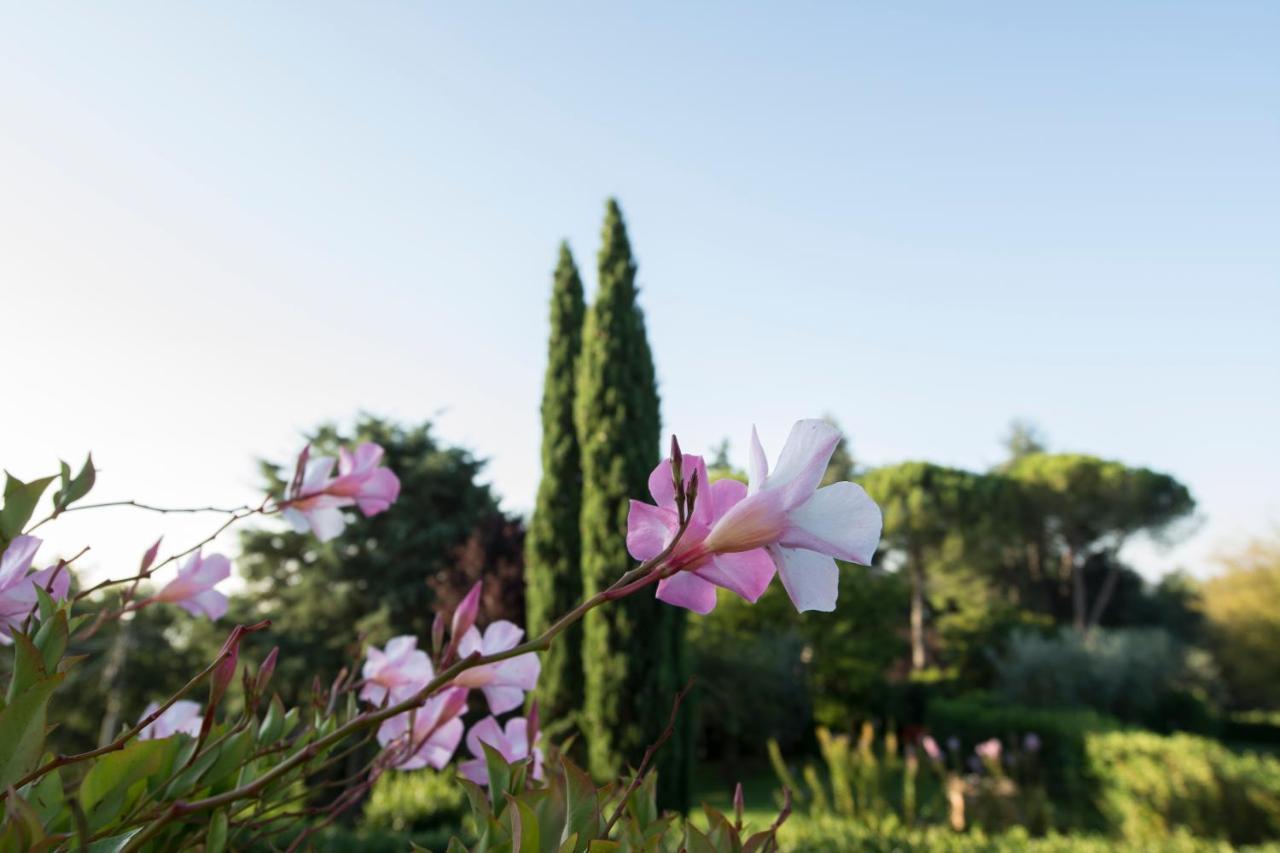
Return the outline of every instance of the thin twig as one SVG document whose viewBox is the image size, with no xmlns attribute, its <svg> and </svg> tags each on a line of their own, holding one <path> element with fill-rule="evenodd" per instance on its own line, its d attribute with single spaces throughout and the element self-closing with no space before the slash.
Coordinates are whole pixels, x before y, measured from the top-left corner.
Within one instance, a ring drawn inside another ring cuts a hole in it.
<svg viewBox="0 0 1280 853">
<path fill-rule="evenodd" d="M 625 809 L 628 799 L 641 784 L 652 760 L 657 751 L 673 736 L 681 704 L 694 685 L 695 679 L 691 677 L 675 697 L 668 723 L 657 739 L 646 748 L 640 764 L 628 786 L 624 791 L 615 809 L 604 828 L 603 837 L 607 837 Z"/>
</svg>

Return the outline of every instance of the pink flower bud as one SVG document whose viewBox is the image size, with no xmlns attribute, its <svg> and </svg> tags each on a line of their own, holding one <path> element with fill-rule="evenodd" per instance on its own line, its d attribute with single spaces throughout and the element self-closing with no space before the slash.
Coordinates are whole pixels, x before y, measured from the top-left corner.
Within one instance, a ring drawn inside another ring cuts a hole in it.
<svg viewBox="0 0 1280 853">
<path fill-rule="evenodd" d="M 140 564 L 139 574 L 145 574 L 155 562 L 163 537 L 162 535 L 144 554 Z"/>
</svg>

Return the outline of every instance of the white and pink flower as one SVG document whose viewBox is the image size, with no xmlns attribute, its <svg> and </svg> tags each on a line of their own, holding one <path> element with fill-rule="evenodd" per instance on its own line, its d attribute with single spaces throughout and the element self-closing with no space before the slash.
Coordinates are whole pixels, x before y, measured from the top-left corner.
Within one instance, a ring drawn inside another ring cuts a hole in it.
<svg viewBox="0 0 1280 853">
<path fill-rule="evenodd" d="M 478 785 L 487 785 L 489 780 L 488 768 L 482 744 L 487 744 L 499 752 L 509 764 L 532 757 L 531 777 L 537 781 L 543 778 L 543 756 L 541 748 L 529 742 L 529 721 L 522 717 L 515 717 L 508 720 L 504 730 L 494 716 L 488 716 L 472 726 L 466 737 L 466 743 L 473 758 L 459 763 L 458 770 L 463 776 Z"/>
<path fill-rule="evenodd" d="M 229 608 L 227 596 L 213 588 L 231 575 L 231 564 L 228 558 L 217 553 L 205 557 L 197 550 L 179 570 L 177 576 L 152 597 L 152 601 L 176 604 L 195 616 L 203 615 L 214 621 L 221 618 Z"/>
<path fill-rule="evenodd" d="M 536 653 L 531 652 L 494 663 L 471 668 L 459 674 L 453 683 L 465 687 L 482 689 L 492 714 L 500 714 L 523 705 L 525 693 L 535 688 L 540 671 L 540 661 Z M 459 656 L 463 659 L 476 655 L 486 656 L 508 651 L 519 644 L 524 635 L 524 630 L 505 620 L 499 620 L 488 625 L 483 634 L 475 627 L 468 628 L 458 645 Z"/>
<path fill-rule="evenodd" d="M 30 567 L 43 540 L 29 535 L 19 535 L 12 540 L 0 558 L 0 644 L 12 644 L 12 630 L 20 627 L 36 609 L 38 602 L 36 587 L 44 588 L 55 601 L 65 598 L 69 591 L 70 575 L 66 567 L 55 566 L 33 572 Z"/>
</svg>

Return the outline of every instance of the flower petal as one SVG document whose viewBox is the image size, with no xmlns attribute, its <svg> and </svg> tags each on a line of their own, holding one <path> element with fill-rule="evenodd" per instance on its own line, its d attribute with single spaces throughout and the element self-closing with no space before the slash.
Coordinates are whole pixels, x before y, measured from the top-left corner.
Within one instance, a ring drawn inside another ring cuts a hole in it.
<svg viewBox="0 0 1280 853">
<path fill-rule="evenodd" d="M 490 715 L 475 723 L 467 733 L 466 742 L 469 751 L 474 757 L 483 760 L 485 755 L 481 745 L 486 743 L 497 748 L 499 743 L 503 738 L 503 733 L 495 717 Z"/>
<path fill-rule="evenodd" d="M 866 565 L 870 564 L 880 537 L 882 522 L 881 510 L 859 485 L 849 482 L 839 482 L 818 490 L 804 503 L 789 512 L 790 526 L 779 541 L 783 546 L 804 548 L 831 555 L 840 559 Z"/>
<path fill-rule="evenodd" d="M 491 684 L 481 688 L 485 696 L 492 714 L 501 714 L 519 707 L 523 704 L 525 691 L 519 687 L 514 687 Z"/>
<path fill-rule="evenodd" d="M 535 688 L 540 671 L 540 659 L 536 653 L 528 653 L 497 663 L 494 667 L 494 683 L 504 686 L 515 686 L 527 691 Z"/>
<path fill-rule="evenodd" d="M 651 473 L 648 480 L 648 487 L 655 504 L 660 508 L 675 509 L 674 492 L 674 485 L 672 473 L 672 463 L 670 458 L 665 458 L 658 463 Z"/>
<path fill-rule="evenodd" d="M 721 554 L 714 556 L 709 563 L 695 570 L 696 575 L 717 585 L 732 591 L 751 603 L 755 603 L 767 588 L 774 575 L 775 569 L 774 561 L 764 548 L 742 552 Z"/>
<path fill-rule="evenodd" d="M 832 557 L 804 549 L 773 546 L 769 550 L 776 563 L 783 585 L 799 612 L 812 610 L 829 612 L 834 610 L 838 594 L 838 569 Z"/>
<path fill-rule="evenodd" d="M 375 515 L 388 509 L 399 496 L 401 485 L 399 479 L 389 468 L 377 468 L 371 472 L 356 497 L 357 506 L 366 517 Z"/>
<path fill-rule="evenodd" d="M 43 541 L 37 537 L 28 535 L 19 535 L 11 541 L 0 559 L 0 589 L 6 588 L 21 578 L 28 572 L 35 554 Z"/>
<path fill-rule="evenodd" d="M 333 507 L 321 507 L 305 512 L 311 530 L 320 542 L 327 542 L 341 534 L 345 526 L 345 518 L 340 508 Z"/>
<path fill-rule="evenodd" d="M 628 514 L 626 543 L 628 551 L 633 558 L 642 561 L 651 559 L 660 553 L 673 537 L 678 524 L 674 511 L 632 500 Z"/>
<path fill-rule="evenodd" d="M 700 502 L 709 498 L 709 507 L 714 514 L 707 522 L 708 527 L 713 526 L 715 521 L 727 511 L 747 496 L 747 486 L 738 480 L 730 478 L 724 478 L 710 485 L 710 489 L 702 491 L 707 498 L 699 498 Z"/>
<path fill-rule="evenodd" d="M 193 615 L 202 615 L 212 620 L 220 619 L 228 610 L 228 600 L 226 596 L 212 588 L 201 591 L 194 595 L 176 602 L 182 608 Z"/>
<path fill-rule="evenodd" d="M 840 431 L 821 419 L 799 420 L 793 427 L 773 472 L 767 479 L 767 488 L 784 490 L 785 496 L 784 503 L 789 510 L 808 499 L 820 482 L 832 454 L 840 439 Z"/>
<path fill-rule="evenodd" d="M 659 581 L 655 597 L 671 605 L 685 608 L 704 615 L 714 609 L 716 602 L 715 587 L 709 582 L 688 571 L 683 571 Z"/>
<path fill-rule="evenodd" d="M 458 763 L 458 772 L 465 778 L 477 785 L 484 787 L 488 785 L 488 779 L 487 762 L 482 759 L 472 759 Z"/>
<path fill-rule="evenodd" d="M 489 625 L 485 630 L 483 637 L 483 653 L 487 655 L 510 650 L 519 644 L 524 635 L 524 631 L 513 623 L 506 620 L 497 620 Z"/>
<path fill-rule="evenodd" d="M 754 493 L 762 487 L 768 475 L 768 465 L 764 450 L 760 442 L 756 427 L 753 424 L 750 446 L 748 474 L 749 480 L 749 493 Z"/>
</svg>

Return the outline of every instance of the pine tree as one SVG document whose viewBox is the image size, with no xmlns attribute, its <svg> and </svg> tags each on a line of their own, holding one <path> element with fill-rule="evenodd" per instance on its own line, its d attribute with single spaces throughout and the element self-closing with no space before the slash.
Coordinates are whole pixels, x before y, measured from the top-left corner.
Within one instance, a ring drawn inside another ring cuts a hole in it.
<svg viewBox="0 0 1280 853">
<path fill-rule="evenodd" d="M 583 586 L 580 562 L 580 518 L 582 479 L 579 446 L 574 417 L 577 360 L 581 349 L 585 307 L 581 279 L 567 243 L 561 243 L 551 299 L 551 327 L 542 403 L 542 475 L 526 541 L 527 627 L 531 637 L 543 632 L 551 622 L 577 605 L 582 597 Z M 560 636 L 543 658 L 538 694 L 543 720 L 568 727 L 582 707 L 581 627 L 576 625 Z"/>
<path fill-rule="evenodd" d="M 604 588 L 634 565 L 627 552 L 624 538 L 630 498 L 647 498 L 647 478 L 659 459 L 660 419 L 656 378 L 642 312 L 637 304 L 636 269 L 620 209 L 613 199 L 608 202 L 599 259 L 599 290 L 586 318 L 578 378 L 576 416 L 583 468 L 581 527 L 584 588 L 588 595 Z M 585 723 L 592 774 L 604 779 L 639 763 L 645 748 L 658 739 L 688 666 L 684 648 L 684 611 L 654 600 L 652 591 L 646 590 L 587 614 L 584 631 Z M 658 755 L 659 790 L 665 807 L 683 810 L 688 801 L 691 725 L 685 708 L 680 729 Z"/>
</svg>

